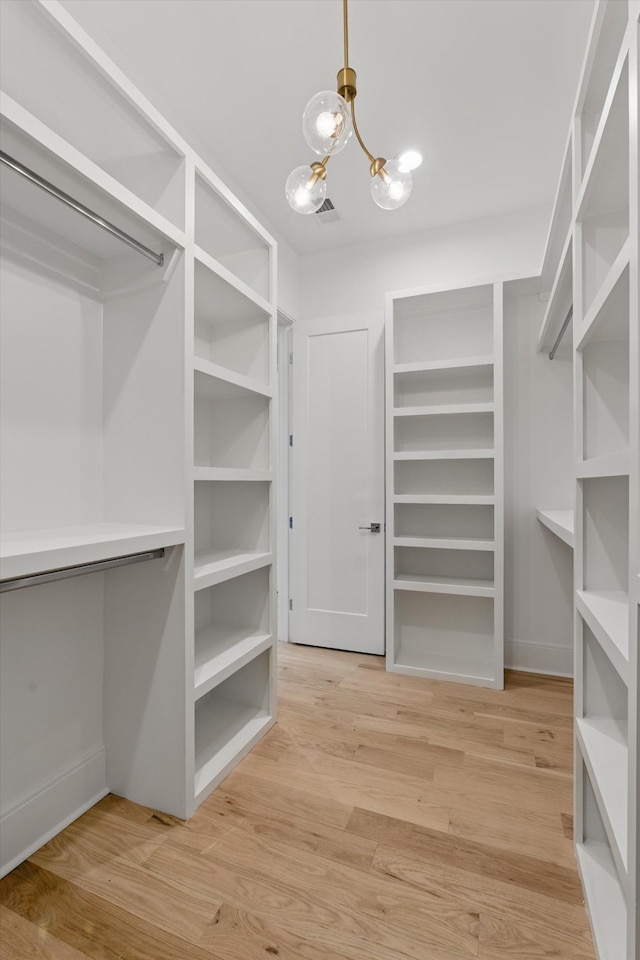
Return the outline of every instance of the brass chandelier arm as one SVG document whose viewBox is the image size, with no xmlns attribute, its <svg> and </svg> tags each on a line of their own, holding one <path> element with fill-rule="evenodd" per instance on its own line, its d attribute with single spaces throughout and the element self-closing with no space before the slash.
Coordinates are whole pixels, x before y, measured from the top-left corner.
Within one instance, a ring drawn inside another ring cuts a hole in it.
<svg viewBox="0 0 640 960">
<path fill-rule="evenodd" d="M 368 158 L 370 162 L 374 162 L 375 158 L 374 157 L 367 148 L 362 138 L 358 129 L 355 113 L 355 97 L 351 102 L 351 109 L 353 128 L 360 146 Z"/>
<path fill-rule="evenodd" d="M 353 128 L 360 146 L 370 162 L 370 171 L 371 177 L 379 175 L 386 183 L 389 179 L 384 168 L 386 161 L 384 158 L 375 158 L 368 149 L 363 141 L 358 129 L 355 114 L 355 98 L 351 100 L 351 108 Z"/>
</svg>

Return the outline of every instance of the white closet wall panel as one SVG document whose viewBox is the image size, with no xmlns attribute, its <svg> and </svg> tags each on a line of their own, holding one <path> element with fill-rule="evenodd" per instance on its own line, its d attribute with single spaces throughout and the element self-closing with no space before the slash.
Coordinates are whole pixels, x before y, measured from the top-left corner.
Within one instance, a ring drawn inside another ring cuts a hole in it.
<svg viewBox="0 0 640 960">
<path fill-rule="evenodd" d="M 3 532 L 92 523 L 103 514 L 102 390 L 102 304 L 73 285 L 47 274 L 46 267 L 28 265 L 16 250 L 15 256 L 2 257 L 0 280 L 0 307 L 3 319 L 0 329 L 0 429 L 2 437 L 0 519 Z M 25 258 L 29 247 L 23 246 Z"/>
<path fill-rule="evenodd" d="M 104 574 L 95 574 L 90 577 L 34 587 L 2 595 L 0 622 L 0 752 L 2 756 L 2 776 L 0 780 L 0 863 L 4 873 L 107 792 L 103 720 L 103 640 Z"/>
<path fill-rule="evenodd" d="M 161 269 L 142 261 L 141 288 L 117 292 L 107 298 L 104 307 L 103 344 L 104 380 L 104 425 L 105 519 L 116 522 L 160 523 L 185 527 L 184 486 L 184 331 L 185 267 L 182 255 L 176 252 Z M 117 283 L 118 273 L 110 263 L 111 283 Z"/>
</svg>

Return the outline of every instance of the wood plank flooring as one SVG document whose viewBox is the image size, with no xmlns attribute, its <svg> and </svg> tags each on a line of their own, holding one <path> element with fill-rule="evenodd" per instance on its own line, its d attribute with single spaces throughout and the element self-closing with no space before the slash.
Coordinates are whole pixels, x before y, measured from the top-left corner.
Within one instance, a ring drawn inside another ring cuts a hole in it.
<svg viewBox="0 0 640 960">
<path fill-rule="evenodd" d="M 565 681 L 508 672 L 504 693 L 384 673 L 383 659 L 282 644 L 280 648 L 280 711 L 278 724 L 186 824 L 110 795 L 0 882 L 0 957 L 4 960 L 117 960 L 469 960 L 595 960 L 572 849 L 572 685 Z"/>
</svg>

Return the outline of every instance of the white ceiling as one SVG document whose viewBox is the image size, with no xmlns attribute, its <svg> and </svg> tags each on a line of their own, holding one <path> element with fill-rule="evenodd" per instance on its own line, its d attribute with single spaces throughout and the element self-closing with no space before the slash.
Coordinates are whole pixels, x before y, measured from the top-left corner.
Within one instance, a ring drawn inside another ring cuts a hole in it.
<svg viewBox="0 0 640 960">
<path fill-rule="evenodd" d="M 342 63 L 342 0 L 62 0 L 69 11 L 182 134 L 274 229 L 301 253 L 389 237 L 551 202 L 554 195 L 594 0 L 351 0 L 349 5 L 350 61 L 358 75 L 358 124 L 371 152 L 391 159 L 408 146 L 420 148 L 426 160 L 414 176 L 414 191 L 406 206 L 397 211 L 382 211 L 370 199 L 368 162 L 353 138 L 344 152 L 332 159 L 328 168 L 328 193 L 340 214 L 341 222 L 326 224 L 291 212 L 284 197 L 284 182 L 292 167 L 315 160 L 301 133 L 301 113 L 308 98 L 319 90 L 335 88 L 335 76 Z"/>
</svg>

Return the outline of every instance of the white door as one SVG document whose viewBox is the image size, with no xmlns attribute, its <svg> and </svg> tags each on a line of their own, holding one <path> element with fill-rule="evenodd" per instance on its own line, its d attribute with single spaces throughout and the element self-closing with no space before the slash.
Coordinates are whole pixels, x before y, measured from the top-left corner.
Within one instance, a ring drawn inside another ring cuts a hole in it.
<svg viewBox="0 0 640 960">
<path fill-rule="evenodd" d="M 384 319 L 378 314 L 367 314 L 296 322 L 293 329 L 292 408 L 293 429 L 290 554 L 291 611 L 289 639 L 293 642 L 374 654 L 384 654 Z"/>
</svg>

